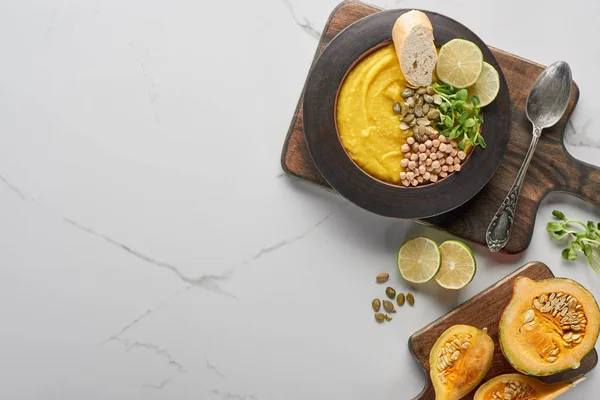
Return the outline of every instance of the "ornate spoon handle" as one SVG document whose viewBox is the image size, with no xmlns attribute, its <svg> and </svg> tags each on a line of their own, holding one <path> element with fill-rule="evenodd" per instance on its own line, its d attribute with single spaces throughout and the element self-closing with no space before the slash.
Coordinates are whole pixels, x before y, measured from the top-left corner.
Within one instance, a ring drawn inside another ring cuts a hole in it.
<svg viewBox="0 0 600 400">
<path fill-rule="evenodd" d="M 534 125 L 533 133 L 533 137 L 526 156 L 517 176 L 506 197 L 491 221 L 486 233 L 486 242 L 489 248 L 492 252 L 496 252 L 503 248 L 508 242 L 511 232 L 513 221 L 522 184 L 534 153 L 542 130 Z"/>
</svg>

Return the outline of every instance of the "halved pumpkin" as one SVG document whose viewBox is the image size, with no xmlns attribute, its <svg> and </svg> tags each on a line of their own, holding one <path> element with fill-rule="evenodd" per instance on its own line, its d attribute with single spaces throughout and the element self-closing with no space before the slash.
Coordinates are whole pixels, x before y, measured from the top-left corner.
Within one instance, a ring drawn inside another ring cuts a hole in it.
<svg viewBox="0 0 600 400">
<path fill-rule="evenodd" d="M 494 349 L 494 343 L 487 333 L 487 329 L 480 330 L 472 326 L 464 325 L 455 325 L 444 332 L 435 343 L 430 353 L 430 375 L 436 394 L 436 400 L 458 400 L 470 392 L 483 380 L 491 365 Z"/>
<path fill-rule="evenodd" d="M 520 276 L 515 282 L 513 296 L 500 321 L 499 334 L 501 348 L 506 358 L 515 369 L 528 375 L 547 376 L 566 370 L 578 368 L 583 357 L 594 348 L 600 329 L 600 310 L 592 294 L 578 283 L 570 279 L 558 278 L 536 281 Z"/>
<path fill-rule="evenodd" d="M 581 376 L 571 381 L 567 381 L 551 384 L 547 384 L 533 377 L 517 374 L 506 374 L 495 377 L 484 384 L 475 393 L 474 400 L 551 400 L 556 398 L 584 380 L 586 378 Z"/>
</svg>

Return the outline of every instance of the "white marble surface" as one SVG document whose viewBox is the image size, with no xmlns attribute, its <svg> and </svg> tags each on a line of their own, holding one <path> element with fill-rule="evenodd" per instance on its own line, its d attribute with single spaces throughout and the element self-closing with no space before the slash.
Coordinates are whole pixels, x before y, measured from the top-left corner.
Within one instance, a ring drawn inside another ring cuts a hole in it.
<svg viewBox="0 0 600 400">
<path fill-rule="evenodd" d="M 0 7 L 0 275 L 1 399 L 206 399 L 259 400 L 282 399 L 410 399 L 419 392 L 425 379 L 407 350 L 407 336 L 527 261 L 538 260 L 548 263 L 556 274 L 580 280 L 600 297 L 600 280 L 584 262 L 561 262 L 559 247 L 547 237 L 543 226 L 555 206 L 579 218 L 600 220 L 600 211 L 567 195 L 551 195 L 540 208 L 532 246 L 522 256 L 491 256 L 483 247 L 474 246 L 480 269 L 473 283 L 457 294 L 426 286 L 416 290 L 417 307 L 402 310 L 403 317 L 381 327 L 373 322 L 369 302 L 382 289 L 371 282 L 382 269 L 392 272 L 394 287 L 407 289 L 394 271 L 396 249 L 408 236 L 423 233 L 443 240 L 450 237 L 412 223 L 378 217 L 348 204 L 341 198 L 282 176 L 279 159 L 282 144 L 323 25 L 336 0 L 174 1 L 100 0 L 2 1 Z M 570 63 L 582 94 L 567 136 L 567 148 L 578 158 L 598 165 L 600 138 L 595 129 L 600 106 L 595 95 L 600 89 L 597 73 L 600 51 L 585 42 L 599 36 L 599 1 L 493 1 L 377 1 L 384 7 L 419 7 L 444 13 L 468 25 L 491 45 L 545 64 L 562 58 Z M 593 399 L 600 389 L 600 373 L 596 372 L 563 399 Z"/>
</svg>

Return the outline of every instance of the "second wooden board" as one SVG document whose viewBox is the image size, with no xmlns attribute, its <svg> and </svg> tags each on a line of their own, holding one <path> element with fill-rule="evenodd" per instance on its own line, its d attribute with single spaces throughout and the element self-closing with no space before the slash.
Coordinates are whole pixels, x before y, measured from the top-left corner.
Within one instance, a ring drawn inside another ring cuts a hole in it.
<svg viewBox="0 0 600 400">
<path fill-rule="evenodd" d="M 409 338 L 409 348 L 414 357 L 426 373 L 426 384 L 424 390 L 413 400 L 435 400 L 435 393 L 429 375 L 430 368 L 429 361 L 429 353 L 435 342 L 444 331 L 454 325 L 461 324 L 471 325 L 481 329 L 485 327 L 494 342 L 495 346 L 492 365 L 483 382 L 502 374 L 517 372 L 507 361 L 501 351 L 498 339 L 498 326 L 501 315 L 511 299 L 515 279 L 520 276 L 528 277 L 534 280 L 540 280 L 552 278 L 553 274 L 545 264 L 538 262 L 530 262 L 450 312 L 417 332 Z M 598 357 L 596 350 L 594 349 L 584 357 L 579 368 L 575 370 L 571 370 L 540 379 L 546 382 L 555 382 L 570 379 L 582 374 L 586 374 L 597 365 Z M 463 399 L 473 399 L 474 391 Z"/>
</svg>

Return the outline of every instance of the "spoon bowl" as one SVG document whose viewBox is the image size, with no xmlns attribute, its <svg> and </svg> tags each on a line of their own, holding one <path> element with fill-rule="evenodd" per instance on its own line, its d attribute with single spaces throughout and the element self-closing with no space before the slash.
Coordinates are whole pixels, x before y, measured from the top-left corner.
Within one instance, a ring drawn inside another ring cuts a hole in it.
<svg viewBox="0 0 600 400">
<path fill-rule="evenodd" d="M 570 96 L 572 77 L 571 69 L 567 63 L 563 61 L 558 61 L 551 65 L 542 72 L 535 82 L 531 91 L 528 96 L 526 104 L 526 113 L 529 120 L 536 126 L 541 129 L 550 127 L 557 123 L 565 112 Z"/>
</svg>

